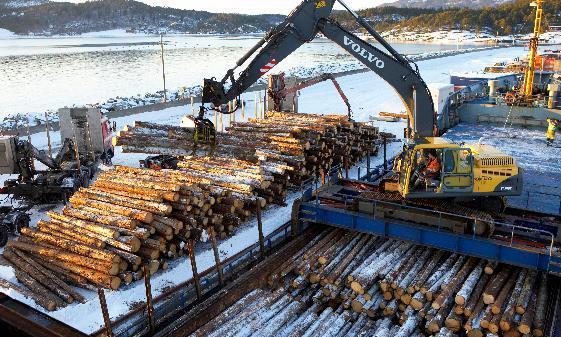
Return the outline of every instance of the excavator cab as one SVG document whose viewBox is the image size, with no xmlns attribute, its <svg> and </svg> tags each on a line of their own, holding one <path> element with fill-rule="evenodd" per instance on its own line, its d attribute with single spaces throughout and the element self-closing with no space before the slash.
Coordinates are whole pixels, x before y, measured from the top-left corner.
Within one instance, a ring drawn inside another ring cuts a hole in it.
<svg viewBox="0 0 561 337">
<path fill-rule="evenodd" d="M 406 198 L 427 198 L 457 196 L 472 193 L 474 189 L 474 160 L 470 148 L 460 146 L 440 138 L 431 138 L 425 143 L 419 143 L 404 149 L 396 167 L 399 177 L 399 192 Z"/>
</svg>

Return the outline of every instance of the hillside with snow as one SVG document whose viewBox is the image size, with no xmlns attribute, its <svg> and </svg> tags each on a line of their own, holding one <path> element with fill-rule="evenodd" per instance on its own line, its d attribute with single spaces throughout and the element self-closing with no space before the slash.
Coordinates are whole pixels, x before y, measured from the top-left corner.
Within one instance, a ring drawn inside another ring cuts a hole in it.
<svg viewBox="0 0 561 337">
<path fill-rule="evenodd" d="M 504 4 L 513 1 L 511 0 L 399 0 L 395 2 L 389 4 L 391 5 L 401 7 L 428 8 L 454 8 L 458 7 L 473 8 L 479 8 L 489 6 L 495 6 Z"/>
</svg>

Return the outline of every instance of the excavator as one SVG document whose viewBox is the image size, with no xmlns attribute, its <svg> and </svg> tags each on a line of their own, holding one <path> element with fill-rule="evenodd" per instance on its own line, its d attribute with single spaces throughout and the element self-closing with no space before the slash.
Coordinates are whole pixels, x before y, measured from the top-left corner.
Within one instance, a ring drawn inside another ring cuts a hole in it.
<svg viewBox="0 0 561 337">
<path fill-rule="evenodd" d="M 342 0 L 305 0 L 293 10 L 281 24 L 269 32 L 231 68 L 219 82 L 216 78 L 204 79 L 202 103 L 200 117 L 210 109 L 227 114 L 232 113 L 238 108 L 224 109 L 226 103 L 232 101 L 241 102 L 240 95 L 259 79 L 306 42 L 310 42 L 320 33 L 341 47 L 388 83 L 396 92 L 401 99 L 407 112 L 408 122 L 405 132 L 406 138 L 403 149 L 394 162 L 394 173 L 381 184 L 383 192 L 398 193 L 404 200 L 444 198 L 477 203 L 485 210 L 501 211 L 505 206 L 504 197 L 522 194 L 522 170 L 513 158 L 488 145 L 482 144 L 469 145 L 455 144 L 437 136 L 436 115 L 432 96 L 416 65 L 398 52 L 371 26 Z M 355 19 L 386 51 L 381 50 L 348 31 L 332 18 L 331 14 L 336 3 L 342 5 Z M 421 186 L 412 183 L 414 176 L 423 171 L 423 158 L 429 153 L 433 154 L 441 164 L 441 172 L 435 177 L 424 180 Z M 251 59 L 246 68 L 235 78 L 235 70 Z"/>
</svg>

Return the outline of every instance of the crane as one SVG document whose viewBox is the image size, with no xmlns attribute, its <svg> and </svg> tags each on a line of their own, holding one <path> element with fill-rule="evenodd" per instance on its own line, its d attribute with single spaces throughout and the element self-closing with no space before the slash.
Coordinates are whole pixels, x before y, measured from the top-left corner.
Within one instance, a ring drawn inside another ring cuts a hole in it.
<svg viewBox="0 0 561 337">
<path fill-rule="evenodd" d="M 293 94 L 301 90 L 325 81 L 331 80 L 346 106 L 349 120 L 352 118 L 352 111 L 351 106 L 347 97 L 333 74 L 326 73 L 303 81 L 291 87 L 286 88 L 284 80 L 284 73 L 277 75 L 270 75 L 268 95 L 272 98 L 274 105 L 274 111 L 281 111 L 282 107 L 282 102 L 288 95 Z"/>
<path fill-rule="evenodd" d="M 533 37 L 530 39 L 529 50 L 529 62 L 525 72 L 523 90 L 523 95 L 528 98 L 532 98 L 534 86 L 535 68 L 535 62 L 538 48 L 539 38 L 541 34 L 541 27 L 543 12 L 543 6 L 544 0 L 535 0 L 529 5 L 536 8 L 536 12 Z"/>
<path fill-rule="evenodd" d="M 199 113 L 199 119 L 204 119 L 205 104 L 213 103 L 215 110 L 221 113 L 233 113 L 238 107 L 225 111 L 221 107 L 229 101 L 241 102 L 239 96 L 261 77 L 301 46 L 315 38 L 319 32 L 341 47 L 388 83 L 396 92 L 404 104 L 408 120 L 406 131 L 407 138 L 402 153 L 397 157 L 394 169 L 393 183 L 384 184 L 390 192 L 399 192 L 405 199 L 448 198 L 477 199 L 483 205 L 495 209 L 504 207 L 504 196 L 522 194 L 522 172 L 513 158 L 485 144 L 467 145 L 455 144 L 436 136 L 435 109 L 431 94 L 416 65 L 400 54 L 371 26 L 342 0 L 303 0 L 287 17 L 283 22 L 268 33 L 236 63 L 235 67 L 227 71 L 224 77 L 219 81 L 214 78 L 204 79 L 202 103 Z M 386 51 L 377 48 L 347 30 L 329 16 L 336 2 L 342 5 L 355 19 Z M 419 187 L 417 178 L 424 168 L 421 159 L 429 154 L 441 163 L 441 167 L 434 179 L 424 179 Z M 251 59 L 250 63 L 235 79 L 234 74 L 236 69 Z"/>
</svg>

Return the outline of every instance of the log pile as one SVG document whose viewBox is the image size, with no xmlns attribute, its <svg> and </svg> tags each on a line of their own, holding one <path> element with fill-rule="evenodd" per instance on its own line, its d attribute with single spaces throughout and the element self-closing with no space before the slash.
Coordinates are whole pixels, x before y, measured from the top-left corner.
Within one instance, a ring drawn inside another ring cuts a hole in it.
<svg viewBox="0 0 561 337">
<path fill-rule="evenodd" d="M 205 156 L 212 152 L 216 158 L 233 158 L 253 163 L 259 163 L 266 172 L 274 173 L 276 179 L 296 186 L 313 175 L 320 176 L 336 165 L 349 168 L 369 153 L 372 155 L 376 154 L 381 135 L 377 128 L 361 123 L 347 121 L 345 116 L 323 116 L 304 114 L 269 112 L 266 119 L 252 119 L 247 122 L 235 122 L 222 133 L 217 134 L 217 143 L 214 147 L 203 142 L 195 142 L 193 129 L 142 122 L 135 122 L 134 126 L 127 127 L 114 138 L 114 145 L 122 147 L 123 152 L 130 153 L 168 154 L 181 157 L 194 155 Z M 183 165 L 184 169 L 189 168 Z"/>
<path fill-rule="evenodd" d="M 142 268 L 145 264 L 151 274 L 167 268 L 169 261 L 184 255 L 188 240 L 198 240 L 203 232 L 223 238 L 231 234 L 256 211 L 258 204 L 261 209 L 271 200 L 254 196 L 259 189 L 267 191 L 271 189 L 273 176 L 258 166 L 232 160 L 219 166 L 215 159 L 197 158 L 181 164 L 190 168 L 189 172 L 175 171 L 158 171 L 117 166 L 112 170 L 101 173 L 97 180 L 88 188 L 82 188 L 70 198 L 70 203 L 59 212 L 48 212 L 49 219 L 39 221 L 35 229 L 23 228 L 17 241 L 11 241 L 4 253 L 6 263 L 14 268 L 19 282 L 38 295 L 32 298 L 48 310 L 58 309 L 78 298 L 67 292 L 60 292 L 61 287 L 54 286 L 65 283 L 89 289 L 100 287 L 116 290 L 122 285 L 142 278 Z M 53 276 L 51 280 L 41 276 L 48 273 Z M 200 166 L 208 170 L 194 171 Z"/>
<path fill-rule="evenodd" d="M 418 246 L 408 243 L 335 229 L 324 231 L 270 274 L 269 283 L 273 291 L 259 289 L 252 292 L 196 332 L 196 336 L 219 336 L 225 333 L 248 336 L 424 336 L 543 336 L 544 332 L 548 286 L 546 275 L 536 272 Z"/>
</svg>

